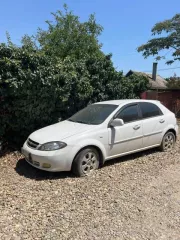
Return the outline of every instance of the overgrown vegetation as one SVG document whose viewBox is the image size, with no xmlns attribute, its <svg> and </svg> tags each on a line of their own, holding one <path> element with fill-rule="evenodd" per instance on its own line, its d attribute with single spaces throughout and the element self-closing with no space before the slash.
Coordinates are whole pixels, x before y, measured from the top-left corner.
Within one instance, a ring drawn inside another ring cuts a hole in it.
<svg viewBox="0 0 180 240">
<path fill-rule="evenodd" d="M 174 76 L 166 79 L 167 81 L 167 87 L 170 89 L 180 89 L 180 77 L 177 77 L 176 74 Z"/>
<path fill-rule="evenodd" d="M 32 37 L 25 35 L 22 39 L 21 46 L 17 46 L 12 43 L 9 35 L 7 43 L 0 44 L 0 102 L 1 106 L 0 111 L 0 135 L 2 141 L 20 146 L 28 136 L 32 132 L 37 129 L 56 122 L 60 118 L 64 119 L 70 116 L 80 109 L 91 103 L 104 100 L 127 98 L 138 98 L 141 92 L 146 91 L 148 82 L 145 77 L 132 76 L 129 78 L 124 78 L 122 72 L 118 72 L 114 67 L 111 59 L 111 55 L 105 55 L 102 51 L 98 38 L 103 28 L 97 23 L 93 14 L 87 22 L 81 23 L 78 17 L 73 15 L 66 7 L 64 12 L 59 11 L 54 15 L 55 22 L 48 22 L 48 30 L 44 31 L 39 29 L 36 37 Z"/>
</svg>

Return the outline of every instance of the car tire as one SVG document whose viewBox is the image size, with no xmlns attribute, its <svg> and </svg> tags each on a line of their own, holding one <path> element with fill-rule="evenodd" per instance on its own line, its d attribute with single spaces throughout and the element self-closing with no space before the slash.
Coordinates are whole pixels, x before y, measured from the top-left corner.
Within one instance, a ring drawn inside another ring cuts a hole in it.
<svg viewBox="0 0 180 240">
<path fill-rule="evenodd" d="M 176 137 L 175 137 L 174 133 L 169 131 L 169 132 L 166 133 L 163 138 L 162 141 L 160 148 L 161 151 L 167 152 L 172 150 L 175 144 Z"/>
<path fill-rule="evenodd" d="M 84 149 L 77 154 L 73 162 L 72 167 L 72 171 L 76 176 L 81 177 L 89 175 L 95 170 L 99 168 L 99 161 L 100 159 L 98 151 L 94 148 L 89 147 Z"/>
</svg>

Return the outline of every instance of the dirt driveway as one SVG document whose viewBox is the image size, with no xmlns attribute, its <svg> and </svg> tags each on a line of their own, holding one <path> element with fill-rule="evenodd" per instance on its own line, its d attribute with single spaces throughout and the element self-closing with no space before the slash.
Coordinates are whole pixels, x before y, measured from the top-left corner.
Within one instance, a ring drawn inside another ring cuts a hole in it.
<svg viewBox="0 0 180 240">
<path fill-rule="evenodd" d="M 0 159 L 0 240 L 10 239 L 14 240 L 27 239 L 50 239 L 54 240 L 77 239 L 127 240 L 180 240 L 180 142 L 178 141 L 174 150 L 168 153 L 163 153 L 153 150 L 137 154 L 112 161 L 108 163 L 101 169 L 95 172 L 91 177 L 81 178 L 74 178 L 71 174 L 63 173 L 51 174 L 37 170 L 28 165 L 22 157 L 18 153 L 8 154 Z"/>
</svg>

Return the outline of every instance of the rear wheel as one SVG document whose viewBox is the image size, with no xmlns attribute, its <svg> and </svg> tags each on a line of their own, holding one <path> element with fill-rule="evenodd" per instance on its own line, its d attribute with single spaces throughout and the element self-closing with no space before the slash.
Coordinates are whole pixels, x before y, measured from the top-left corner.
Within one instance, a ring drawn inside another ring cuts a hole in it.
<svg viewBox="0 0 180 240">
<path fill-rule="evenodd" d="M 174 146 L 175 142 L 175 137 L 174 133 L 170 132 L 168 132 L 164 135 L 161 145 L 161 150 L 167 152 L 167 151 L 171 151 Z"/>
<path fill-rule="evenodd" d="M 99 155 L 98 151 L 94 148 L 85 148 L 87 149 L 83 149 L 82 151 L 78 153 L 73 162 L 72 169 L 73 173 L 78 176 L 85 176 L 89 175 L 96 170 L 99 166 Z"/>
</svg>

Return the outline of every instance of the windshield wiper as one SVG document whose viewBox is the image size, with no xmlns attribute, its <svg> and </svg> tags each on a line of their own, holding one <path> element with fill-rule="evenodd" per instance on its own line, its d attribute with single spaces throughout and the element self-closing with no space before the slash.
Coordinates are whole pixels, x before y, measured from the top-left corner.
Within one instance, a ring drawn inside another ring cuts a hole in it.
<svg viewBox="0 0 180 240">
<path fill-rule="evenodd" d="M 89 124 L 85 122 L 78 120 L 80 121 L 76 121 L 74 122 L 85 124 Z"/>
<path fill-rule="evenodd" d="M 68 121 L 74 122 L 76 121 L 73 121 L 73 120 L 69 118 Z"/>
<path fill-rule="evenodd" d="M 78 120 L 80 121 L 76 120 L 72 120 L 70 117 L 68 120 L 69 121 L 79 123 L 86 124 L 85 122 Z"/>
<path fill-rule="evenodd" d="M 92 124 L 88 122 L 84 122 L 80 120 L 73 120 L 70 118 L 67 120 L 69 121 L 77 123 L 80 123 L 90 125 Z"/>
</svg>

